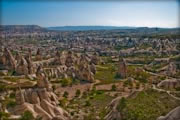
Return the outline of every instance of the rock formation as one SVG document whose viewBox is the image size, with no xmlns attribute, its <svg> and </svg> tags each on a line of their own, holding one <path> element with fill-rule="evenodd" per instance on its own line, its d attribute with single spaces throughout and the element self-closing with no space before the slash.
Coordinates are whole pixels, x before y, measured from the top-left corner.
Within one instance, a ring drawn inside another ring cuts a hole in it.
<svg viewBox="0 0 180 120">
<path fill-rule="evenodd" d="M 61 65 L 62 64 L 61 59 L 61 55 L 59 51 L 57 51 L 55 55 L 55 58 L 52 64 L 55 65 Z"/>
<path fill-rule="evenodd" d="M 171 111 L 166 115 L 165 116 L 161 116 L 156 120 L 180 120 L 180 106 L 178 107 L 177 107 Z"/>
<path fill-rule="evenodd" d="M 16 73 L 19 75 L 28 75 L 28 66 L 27 61 L 23 58 L 25 57 L 21 57 L 20 61 L 19 61 L 17 66 L 16 69 Z"/>
<path fill-rule="evenodd" d="M 80 56 L 76 54 L 72 53 L 74 52 L 68 51 L 69 52 L 64 51 L 60 54 L 59 50 L 58 52 L 57 50 L 55 57 L 48 60 L 38 61 L 34 62 L 35 66 L 40 66 L 45 67 L 49 65 L 57 65 L 54 67 L 50 68 L 50 67 L 45 69 L 44 72 L 45 76 L 51 78 L 63 78 L 68 76 L 69 77 L 76 78 L 82 80 L 88 81 L 89 82 L 93 82 L 94 80 L 94 75 L 96 72 L 96 66 L 92 63 L 91 63 L 89 58 L 88 55 L 82 54 Z M 37 72 L 39 71 L 37 68 Z"/>
<path fill-rule="evenodd" d="M 28 66 L 28 73 L 30 74 L 34 74 L 35 72 L 35 70 L 34 65 L 32 61 L 31 54 L 29 53 L 25 58 L 27 62 Z"/>
<path fill-rule="evenodd" d="M 5 69 L 10 70 L 15 70 L 16 66 L 16 61 L 12 54 L 8 48 L 5 48 L 4 52 L 1 58 L 1 63 L 4 65 Z"/>
<path fill-rule="evenodd" d="M 86 64 L 81 64 L 79 69 L 77 77 L 79 78 L 77 79 L 84 80 L 85 80 L 89 82 L 94 82 L 94 74 L 91 72 L 90 65 Z"/>
<path fill-rule="evenodd" d="M 13 111 L 13 113 L 16 115 L 20 115 L 27 111 L 31 112 L 34 118 L 42 118 L 42 120 L 70 120 L 69 114 L 64 110 L 58 106 L 59 102 L 56 95 L 52 92 L 52 89 L 50 84 L 46 78 L 44 74 L 43 69 L 40 67 L 39 66 L 37 74 L 38 78 L 37 84 L 37 88 L 32 88 L 23 90 L 19 89 L 16 93 L 16 97 L 17 107 L 16 105 Z"/>
<path fill-rule="evenodd" d="M 169 64 L 167 68 L 167 72 L 166 70 L 167 75 L 172 76 L 176 74 L 176 65 L 172 62 L 170 63 Z"/>
<path fill-rule="evenodd" d="M 90 67 L 92 73 L 95 74 L 96 72 L 96 66 L 93 64 L 91 64 Z"/>
<path fill-rule="evenodd" d="M 159 87 L 166 89 L 172 89 L 180 87 L 180 80 L 176 79 L 166 79 L 168 80 L 164 80 L 159 83 L 158 86 Z"/>
<path fill-rule="evenodd" d="M 40 48 L 38 48 L 36 55 L 36 59 L 37 61 L 41 61 L 42 59 L 42 54 Z"/>
<path fill-rule="evenodd" d="M 127 66 L 125 60 L 123 58 L 119 58 L 119 63 L 118 70 L 117 74 L 122 78 L 126 78 L 127 76 Z"/>
<path fill-rule="evenodd" d="M 33 63 L 31 59 L 31 54 L 29 53 L 25 58 L 18 53 L 17 54 L 16 58 L 17 60 L 16 73 L 19 75 L 23 75 L 34 74 L 35 72 L 34 64 Z"/>
<path fill-rule="evenodd" d="M 97 57 L 97 53 L 94 53 L 94 54 L 91 59 L 91 63 L 92 63 L 96 65 L 98 64 L 99 60 L 98 55 Z"/>
<path fill-rule="evenodd" d="M 74 61 L 73 60 L 72 53 L 73 52 L 69 51 L 68 52 L 65 63 L 66 66 L 69 67 L 73 66 Z"/>
</svg>

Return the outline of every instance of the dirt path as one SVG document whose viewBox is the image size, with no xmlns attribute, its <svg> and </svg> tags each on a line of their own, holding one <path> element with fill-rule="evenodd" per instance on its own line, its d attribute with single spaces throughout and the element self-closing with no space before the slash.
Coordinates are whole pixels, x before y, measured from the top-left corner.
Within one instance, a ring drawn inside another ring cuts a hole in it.
<svg viewBox="0 0 180 120">
<path fill-rule="evenodd" d="M 180 98 L 175 96 L 171 94 L 171 91 L 169 91 L 162 89 L 158 88 L 154 85 L 153 84 L 153 89 L 159 92 L 166 92 L 168 95 L 177 100 L 180 100 Z"/>
</svg>

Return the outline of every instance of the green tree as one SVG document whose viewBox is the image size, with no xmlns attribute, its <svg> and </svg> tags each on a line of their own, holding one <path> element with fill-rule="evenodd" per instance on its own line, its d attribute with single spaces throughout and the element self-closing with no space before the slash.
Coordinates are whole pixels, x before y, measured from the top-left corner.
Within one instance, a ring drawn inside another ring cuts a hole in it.
<svg viewBox="0 0 180 120">
<path fill-rule="evenodd" d="M 70 78 L 65 78 L 61 81 L 61 85 L 64 87 L 69 85 L 72 84 L 72 79 Z"/>
<path fill-rule="evenodd" d="M 77 88 L 75 97 L 79 97 L 81 93 L 82 92 L 78 89 Z"/>
<path fill-rule="evenodd" d="M 10 115 L 9 114 L 4 112 L 0 112 L 0 120 L 2 119 L 3 120 L 8 120 L 8 118 Z"/>
<path fill-rule="evenodd" d="M 66 90 L 63 95 L 64 98 L 67 98 L 69 94 Z"/>
<path fill-rule="evenodd" d="M 29 111 L 25 111 L 21 117 L 20 120 L 33 120 L 34 118 L 31 112 Z"/>
<path fill-rule="evenodd" d="M 139 89 L 140 87 L 140 83 L 137 83 L 136 85 L 136 89 Z"/>
<path fill-rule="evenodd" d="M 117 88 L 115 84 L 113 84 L 111 89 L 112 91 L 116 91 Z"/>
<path fill-rule="evenodd" d="M 65 98 L 60 100 L 59 101 L 59 105 L 64 108 L 65 108 L 68 101 L 67 98 Z"/>
<path fill-rule="evenodd" d="M 87 97 L 88 93 L 85 91 L 84 90 L 82 97 L 85 98 Z"/>
<path fill-rule="evenodd" d="M 88 100 L 85 102 L 85 106 L 91 106 L 91 104 L 89 100 Z"/>
</svg>

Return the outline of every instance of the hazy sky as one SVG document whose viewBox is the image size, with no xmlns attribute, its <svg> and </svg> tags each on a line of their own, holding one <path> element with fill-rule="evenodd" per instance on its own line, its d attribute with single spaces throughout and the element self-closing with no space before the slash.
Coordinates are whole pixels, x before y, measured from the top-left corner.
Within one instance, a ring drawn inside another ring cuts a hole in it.
<svg viewBox="0 0 180 120">
<path fill-rule="evenodd" d="M 87 1 L 79 0 L 75 1 L 71 0 L 68 1 L 54 0 L 1 0 L 1 24 L 20 24 L 18 25 L 25 24 L 34 24 L 46 27 L 51 26 L 64 26 L 69 25 L 67 26 L 74 25 L 72 26 L 81 25 L 99 25 L 122 26 L 133 26 L 162 27 L 179 27 L 179 9 L 180 5 L 177 0 L 129 0 L 127 1 L 123 0 L 92 0 L 94 1 L 86 0 Z"/>
</svg>

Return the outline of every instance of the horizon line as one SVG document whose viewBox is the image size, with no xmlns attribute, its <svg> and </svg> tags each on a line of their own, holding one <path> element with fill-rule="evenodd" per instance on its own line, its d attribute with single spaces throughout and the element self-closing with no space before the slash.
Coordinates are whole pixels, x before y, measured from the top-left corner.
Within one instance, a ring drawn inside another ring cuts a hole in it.
<svg viewBox="0 0 180 120">
<path fill-rule="evenodd" d="M 28 26 L 33 25 L 45 28 L 56 27 L 126 27 L 141 28 L 170 28 L 168 29 L 175 28 L 180 28 L 180 26 L 176 27 L 166 27 L 152 26 L 123 26 L 109 25 L 63 25 L 49 26 L 43 26 L 36 24 L 0 24 L 0 26 Z"/>
</svg>

